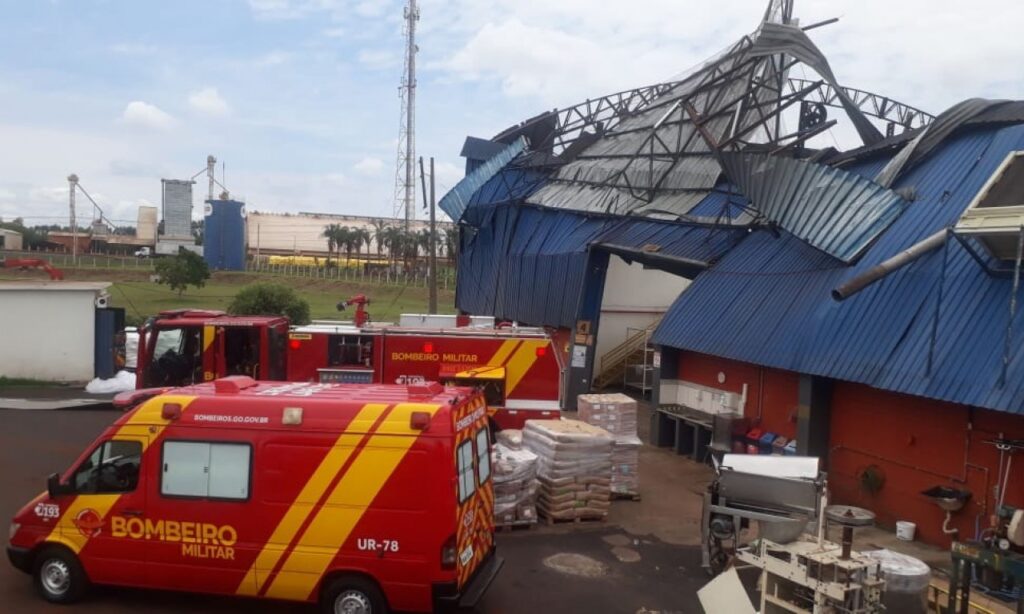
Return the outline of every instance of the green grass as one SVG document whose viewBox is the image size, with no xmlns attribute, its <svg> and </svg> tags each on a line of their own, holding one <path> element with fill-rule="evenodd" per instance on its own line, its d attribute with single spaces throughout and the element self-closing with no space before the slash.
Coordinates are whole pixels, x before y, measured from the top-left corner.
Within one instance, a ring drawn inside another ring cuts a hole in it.
<svg viewBox="0 0 1024 614">
<path fill-rule="evenodd" d="M 143 280 L 121 280 L 114 283 L 110 290 L 113 307 L 124 307 L 131 320 L 141 319 L 164 310 L 180 308 L 213 309 L 226 310 L 236 292 L 250 283 L 265 281 L 284 284 L 295 289 L 299 296 L 309 302 L 312 319 L 351 319 L 352 311 L 339 312 L 336 308 L 337 301 L 362 293 L 371 299 L 368 309 L 374 321 L 396 320 L 401 313 L 422 313 L 427 311 L 427 289 L 422 287 L 364 284 L 349 282 L 248 274 L 215 274 L 201 289 L 190 288 L 180 296 L 163 285 Z M 440 291 L 438 300 L 440 313 L 454 313 L 454 292 Z"/>
<path fill-rule="evenodd" d="M 200 289 L 190 288 L 180 296 L 166 286 L 149 281 L 152 272 L 145 269 L 95 268 L 88 266 L 75 268 L 62 268 L 68 281 L 111 281 L 110 293 L 112 306 L 125 308 L 129 323 L 138 324 L 146 318 L 163 310 L 182 308 L 226 310 L 236 292 L 247 285 L 260 281 L 280 283 L 294 288 L 300 296 L 309 302 L 313 319 L 352 319 L 352 311 L 338 312 L 335 306 L 337 302 L 357 294 L 364 294 L 372 300 L 368 308 L 373 321 L 396 321 L 401 313 L 423 313 L 427 312 L 428 290 L 421 285 L 405 285 L 316 278 L 249 272 L 218 272 Z M 454 284 L 449 281 L 449 290 L 438 289 L 438 313 L 454 313 Z M 0 270 L 0 280 L 46 279 L 46 275 L 39 271 Z"/>
<path fill-rule="evenodd" d="M 25 388 L 30 387 L 34 388 L 49 387 L 59 387 L 64 385 L 63 383 L 35 379 L 0 376 L 0 390 L 14 388 Z"/>
</svg>

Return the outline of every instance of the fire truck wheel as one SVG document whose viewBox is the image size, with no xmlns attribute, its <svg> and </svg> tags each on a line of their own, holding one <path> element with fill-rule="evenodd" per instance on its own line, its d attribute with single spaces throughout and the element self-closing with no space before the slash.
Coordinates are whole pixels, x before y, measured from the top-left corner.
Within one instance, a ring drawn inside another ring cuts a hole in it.
<svg viewBox="0 0 1024 614">
<path fill-rule="evenodd" d="M 375 583 L 365 578 L 357 576 L 342 576 L 332 581 L 325 590 L 322 597 L 322 613 L 327 614 L 387 614 L 388 609 L 386 601 Z"/>
<path fill-rule="evenodd" d="M 48 547 L 41 551 L 35 558 L 34 580 L 37 590 L 44 599 L 53 603 L 64 604 L 72 603 L 80 599 L 88 587 L 88 579 L 81 565 L 75 556 L 65 549 L 58 547 Z"/>
</svg>

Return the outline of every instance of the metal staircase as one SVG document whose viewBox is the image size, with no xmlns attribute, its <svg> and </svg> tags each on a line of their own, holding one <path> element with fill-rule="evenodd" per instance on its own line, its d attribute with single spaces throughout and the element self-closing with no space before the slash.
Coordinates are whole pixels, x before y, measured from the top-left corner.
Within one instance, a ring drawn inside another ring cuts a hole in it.
<svg viewBox="0 0 1024 614">
<path fill-rule="evenodd" d="M 624 341 L 601 357 L 598 371 L 594 378 L 594 390 L 602 390 L 613 385 L 623 385 L 626 380 L 627 371 L 630 367 L 639 365 L 643 369 L 651 369 L 651 360 L 653 353 L 653 349 L 650 345 L 650 339 L 653 332 L 661 320 L 660 315 L 659 318 L 646 327 L 637 329 L 632 328 Z M 647 380 L 647 385 L 650 385 L 651 380 Z"/>
</svg>

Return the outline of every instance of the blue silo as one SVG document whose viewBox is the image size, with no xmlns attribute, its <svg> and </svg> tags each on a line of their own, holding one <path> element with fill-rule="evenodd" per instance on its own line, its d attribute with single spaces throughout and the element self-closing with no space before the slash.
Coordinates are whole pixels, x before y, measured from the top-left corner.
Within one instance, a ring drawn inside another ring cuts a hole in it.
<svg viewBox="0 0 1024 614">
<path fill-rule="evenodd" d="M 206 203 L 205 213 L 203 254 L 208 266 L 215 270 L 235 270 L 240 271 L 245 269 L 245 230 L 244 203 L 232 200 L 213 200 Z"/>
</svg>

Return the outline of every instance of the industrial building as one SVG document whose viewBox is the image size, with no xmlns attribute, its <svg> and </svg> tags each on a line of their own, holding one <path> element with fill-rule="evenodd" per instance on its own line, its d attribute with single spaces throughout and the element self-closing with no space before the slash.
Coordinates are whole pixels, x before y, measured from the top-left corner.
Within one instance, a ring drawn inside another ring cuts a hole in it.
<svg viewBox="0 0 1024 614">
<path fill-rule="evenodd" d="M 249 255 L 301 255 L 324 256 L 328 254 L 328 243 L 322 232 L 331 224 L 367 229 L 370 233 L 371 243 L 362 248 L 363 255 L 375 255 L 387 252 L 382 247 L 377 245 L 374 232 L 376 223 L 396 227 L 404 227 L 405 219 L 319 213 L 272 213 L 251 211 L 246 216 L 246 231 Z M 410 220 L 409 227 L 412 232 L 427 230 L 429 223 L 422 220 Z M 454 226 L 448 222 L 437 222 L 437 227 L 443 231 Z"/>
<path fill-rule="evenodd" d="M 111 365 L 99 364 L 112 362 L 113 326 L 107 326 L 111 319 L 97 315 L 106 305 L 106 290 L 111 284 L 103 282 L 36 281 L 0 282 L 0 302 L 4 307 L 4 317 L 0 322 L 0 371 L 5 377 L 64 382 L 87 382 L 99 373 L 98 366 L 108 366 L 104 377 L 112 376 Z M 120 322 L 123 328 L 123 310 Z"/>
<path fill-rule="evenodd" d="M 13 230 L 0 228 L 0 249 L 13 250 L 19 250 L 23 249 L 23 237 L 21 233 Z"/>
<path fill-rule="evenodd" d="M 651 303 L 671 286 L 629 287 L 630 276 L 613 275 L 617 260 L 677 278 L 678 292 L 650 340 L 615 331 L 624 341 L 603 354 L 651 356 L 654 403 L 668 410 L 678 405 L 701 411 L 738 410 L 751 430 L 784 436 L 798 452 L 824 458 L 835 502 L 869 507 L 883 524 L 913 520 L 923 541 L 948 544 L 953 528 L 972 538 L 1000 503 L 1024 506 L 1024 480 L 992 441 L 1024 438 L 1024 360 L 1019 349 L 1024 322 L 1016 301 L 1023 242 L 1024 103 L 969 99 L 936 116 L 889 98 L 843 85 L 786 2 L 772 2 L 757 28 L 679 80 L 596 98 L 517 123 L 481 145 L 479 138 L 466 141 L 467 175 L 440 203 L 459 225 L 461 254 L 456 303 L 460 311 L 556 328 L 566 354 L 568 402 L 600 380 L 605 368 L 597 357 L 610 321 L 607 307 Z M 970 496 L 967 506 L 948 517 L 921 492 L 941 484 Z M 861 142 L 841 151 L 829 135 L 846 126 Z"/>
</svg>

